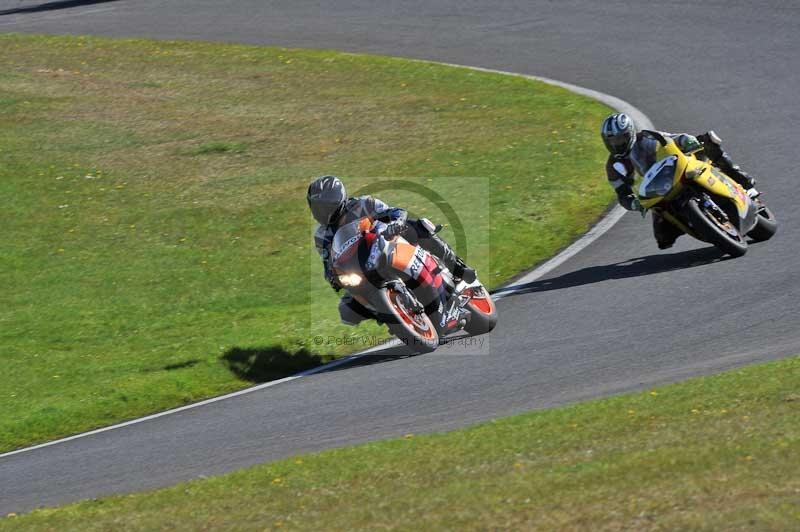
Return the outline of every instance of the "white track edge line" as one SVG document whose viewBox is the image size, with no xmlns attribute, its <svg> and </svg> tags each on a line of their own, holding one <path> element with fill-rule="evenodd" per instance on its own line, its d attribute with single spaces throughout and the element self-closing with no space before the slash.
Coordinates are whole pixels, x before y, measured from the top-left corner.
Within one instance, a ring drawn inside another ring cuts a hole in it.
<svg viewBox="0 0 800 532">
<path fill-rule="evenodd" d="M 617 205 L 586 233 L 571 245 L 563 250 L 557 255 L 523 276 L 507 287 L 497 289 L 493 296 L 495 301 L 525 290 L 525 285 L 537 280 L 558 267 L 587 247 L 615 225 L 624 215 L 628 211 Z"/>
<path fill-rule="evenodd" d="M 509 285 L 499 288 L 493 296 L 493 300 L 498 300 L 525 289 L 521 285 L 535 281 L 561 265 L 587 247 L 615 225 L 624 215 L 627 211 L 617 204 L 611 209 L 584 235 L 553 257 Z M 516 76 L 539 81 L 566 89 L 572 92 L 594 99 L 630 116 L 636 124 L 645 129 L 653 129 L 653 125 L 648 116 L 631 104 L 619 98 L 601 92 L 545 77 L 521 74 L 477 67 L 465 67 L 461 65 L 451 64 L 451 66 L 467 68 L 485 72 Z"/>
<path fill-rule="evenodd" d="M 0 459 L 27 452 L 63 443 L 136 424 L 243 395 L 326 371 L 376 352 L 396 346 L 399 342 L 372 348 L 294 375 L 220 396 L 113 425 L 1 454 Z M 553 270 L 584 249 L 616 224 L 626 212 L 621 206 L 617 206 L 610 211 L 582 237 L 543 264 L 539 266 L 493 296 L 497 301 L 524 288 L 513 288 L 518 285 L 532 282 Z M 561 87 L 575 93 L 592 98 L 632 117 L 635 123 L 646 129 L 653 129 L 652 123 L 648 117 L 634 106 L 616 97 L 590 89 L 551 79 L 536 76 L 477 67 L 423 60 L 413 60 L 420 62 L 443 65 L 478 71 L 512 76 L 530 79 Z"/>
</svg>

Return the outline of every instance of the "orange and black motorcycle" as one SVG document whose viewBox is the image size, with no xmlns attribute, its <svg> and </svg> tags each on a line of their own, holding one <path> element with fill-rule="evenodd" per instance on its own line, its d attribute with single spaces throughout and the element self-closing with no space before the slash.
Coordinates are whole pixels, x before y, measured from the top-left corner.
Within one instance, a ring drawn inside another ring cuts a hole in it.
<svg viewBox="0 0 800 532">
<path fill-rule="evenodd" d="M 378 232 L 373 231 L 370 219 L 366 217 L 343 226 L 337 230 L 331 247 L 333 271 L 341 285 L 360 303 L 372 313 L 372 318 L 387 325 L 391 333 L 416 352 L 430 352 L 436 349 L 445 337 L 462 330 L 471 335 L 485 334 L 493 329 L 497 320 L 497 311 L 491 296 L 477 278 L 472 284 L 462 281 L 455 283 L 451 272 L 434 256 L 419 246 L 412 244 L 400 236 L 388 239 Z"/>
</svg>

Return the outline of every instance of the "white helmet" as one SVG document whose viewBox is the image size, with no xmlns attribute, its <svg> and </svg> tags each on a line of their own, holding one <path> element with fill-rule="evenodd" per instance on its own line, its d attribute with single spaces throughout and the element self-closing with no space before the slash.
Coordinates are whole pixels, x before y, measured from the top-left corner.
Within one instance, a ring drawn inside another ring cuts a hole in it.
<svg viewBox="0 0 800 532">
<path fill-rule="evenodd" d="M 615 113 L 606 118 L 601 127 L 601 135 L 608 151 L 614 155 L 620 156 L 624 156 L 628 154 L 634 145 L 636 137 L 636 127 L 632 119 L 627 115 L 623 113 Z"/>
</svg>

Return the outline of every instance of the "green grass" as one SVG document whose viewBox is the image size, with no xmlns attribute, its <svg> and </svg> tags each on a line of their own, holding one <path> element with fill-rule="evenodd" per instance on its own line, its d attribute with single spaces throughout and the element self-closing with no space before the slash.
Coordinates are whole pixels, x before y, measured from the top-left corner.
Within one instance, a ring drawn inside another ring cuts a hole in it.
<svg viewBox="0 0 800 532">
<path fill-rule="evenodd" d="M 370 323 L 353 330 L 338 324 L 337 297 L 324 283 L 311 239 L 313 225 L 303 197 L 310 179 L 325 172 L 341 175 L 352 192 L 380 177 L 407 180 L 435 188 L 464 214 L 471 237 L 468 258 L 492 287 L 559 250 L 588 227 L 608 205 L 612 195 L 601 174 L 605 153 L 595 131 L 607 108 L 554 87 L 524 79 L 405 60 L 330 52 L 200 43 L 0 34 L 0 221 L 3 243 L 0 259 L 0 355 L 3 365 L 0 389 L 0 452 L 234 390 L 320 363 L 353 348 L 347 345 L 315 346 L 310 340 L 315 333 L 343 337 L 386 332 Z M 382 191 L 381 198 L 442 222 L 438 206 L 403 189 Z"/>
<path fill-rule="evenodd" d="M 209 479 L 194 481 L 147 493 L 99 499 L 0 520 L 0 530 L 206 530 L 295 529 L 320 530 L 385 529 L 518 530 L 798 530 L 800 518 L 800 359 L 794 358 L 658 388 L 654 390 L 517 416 L 449 433 L 402 438 L 297 457 Z"/>
</svg>

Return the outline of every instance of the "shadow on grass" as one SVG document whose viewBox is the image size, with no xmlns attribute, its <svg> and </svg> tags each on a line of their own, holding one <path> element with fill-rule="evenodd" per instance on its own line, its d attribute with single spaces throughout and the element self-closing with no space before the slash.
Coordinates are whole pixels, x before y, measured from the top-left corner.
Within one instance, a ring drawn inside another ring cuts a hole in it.
<svg viewBox="0 0 800 532">
<path fill-rule="evenodd" d="M 36 2 L 31 5 L 17 7 L 15 8 L 0 10 L 0 16 L 18 14 L 42 12 L 85 6 L 116 1 L 117 0 L 57 0 L 48 2 Z"/>
<path fill-rule="evenodd" d="M 233 347 L 222 356 L 222 361 L 230 371 L 240 379 L 256 383 L 262 383 L 290 376 L 295 374 L 330 362 L 335 357 L 324 355 L 315 355 L 304 349 L 293 353 L 278 346 L 271 346 L 267 347 L 247 348 Z"/>
<path fill-rule="evenodd" d="M 657 254 L 630 259 L 616 263 L 588 267 L 565 274 L 561 276 L 522 284 L 517 284 L 497 290 L 492 293 L 499 294 L 505 292 L 514 291 L 510 296 L 568 288 L 610 280 L 642 276 L 701 266 L 731 259 L 713 247 L 697 249 L 669 254 Z"/>
</svg>

